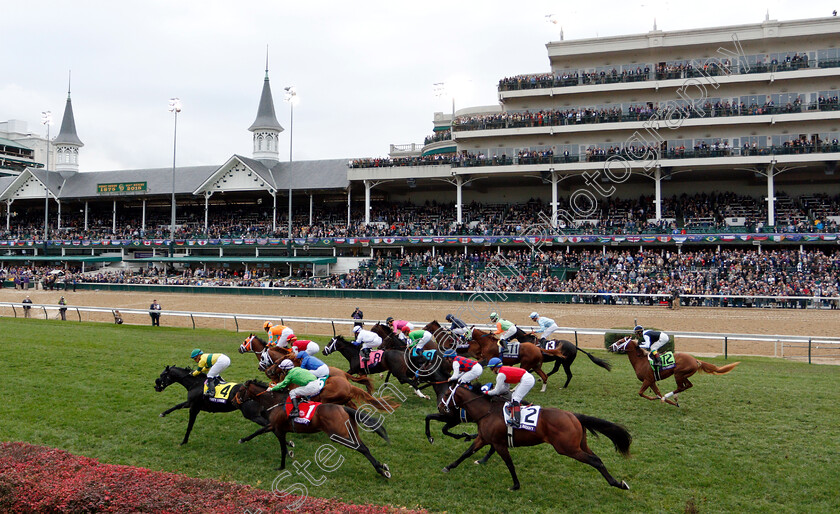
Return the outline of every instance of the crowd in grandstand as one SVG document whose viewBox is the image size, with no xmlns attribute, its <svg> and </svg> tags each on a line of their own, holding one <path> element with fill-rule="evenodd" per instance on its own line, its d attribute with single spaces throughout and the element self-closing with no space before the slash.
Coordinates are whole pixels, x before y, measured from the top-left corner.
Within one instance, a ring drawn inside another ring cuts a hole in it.
<svg viewBox="0 0 840 514">
<path fill-rule="evenodd" d="M 306 287 L 458 291 L 489 290 L 515 292 L 566 292 L 578 295 L 575 300 L 586 303 L 659 302 L 653 297 L 642 295 L 682 296 L 686 305 L 729 305 L 758 306 L 768 302 L 756 297 L 769 296 L 840 297 L 840 251 L 786 249 L 756 250 L 729 248 L 718 250 L 710 248 L 679 252 L 673 249 L 553 250 L 512 249 L 500 252 L 488 250 L 465 254 L 424 252 L 392 257 L 382 253 L 349 273 L 314 278 L 308 270 L 299 269 L 290 277 L 276 269 L 170 268 L 103 270 L 85 273 L 70 269 L 55 287 L 61 287 L 72 277 L 80 282 L 134 284 L 259 287 Z M 26 276 L 35 282 L 53 277 L 49 268 L 17 268 L 4 269 L 6 280 Z M 753 298 L 720 300 L 692 298 L 685 295 L 749 296 Z M 826 300 L 823 305 L 836 309 L 840 302 Z M 633 300 L 608 294 L 638 295 Z M 787 306 L 805 305 L 792 299 Z"/>
<path fill-rule="evenodd" d="M 661 220 L 655 221 L 654 197 L 648 195 L 633 199 L 608 197 L 594 207 L 593 214 L 575 221 L 575 226 L 567 226 L 561 221 L 560 233 L 577 234 L 581 233 L 626 235 L 722 232 L 838 232 L 837 217 L 840 213 L 840 195 L 814 194 L 793 198 L 778 192 L 776 203 L 776 226 L 766 227 L 767 207 L 764 199 L 724 192 L 663 197 Z M 318 237 L 452 236 L 457 235 L 492 236 L 521 234 L 528 226 L 540 222 L 540 212 L 550 216 L 551 207 L 539 199 L 517 204 L 487 204 L 472 202 L 463 206 L 463 224 L 454 223 L 455 206 L 451 203 L 372 202 L 371 223 L 365 224 L 363 211 L 353 208 L 349 227 L 344 207 L 321 206 L 310 226 L 307 211 L 299 210 L 293 218 L 293 237 Z M 208 229 L 205 233 L 203 208 L 180 208 L 175 239 L 253 238 L 283 237 L 287 235 L 286 217 L 280 214 L 275 231 L 269 209 L 230 206 L 223 209 L 210 209 Z M 169 216 L 156 211 L 147 216 L 145 232 L 137 222 L 139 213 L 129 212 L 119 217 L 114 232 L 111 217 L 93 209 L 89 221 L 89 228 L 85 232 L 83 218 L 77 214 L 62 214 L 62 230 L 51 227 L 53 239 L 75 240 L 94 239 L 169 239 Z M 41 223 L 14 223 L 8 231 L 0 230 L 0 239 L 40 240 L 43 228 Z M 43 217 L 26 211 L 16 219 L 36 220 Z M 568 211 L 569 199 L 560 197 L 560 206 Z"/>
</svg>

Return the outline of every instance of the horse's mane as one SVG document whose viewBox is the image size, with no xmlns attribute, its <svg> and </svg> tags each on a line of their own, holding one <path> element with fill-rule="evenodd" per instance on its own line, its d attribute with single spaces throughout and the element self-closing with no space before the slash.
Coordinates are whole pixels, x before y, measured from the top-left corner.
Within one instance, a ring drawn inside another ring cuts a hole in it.
<svg viewBox="0 0 840 514">
<path fill-rule="evenodd" d="M 246 381 L 246 384 L 253 384 L 263 388 L 267 389 L 270 385 L 257 379 L 253 379 L 251 380 Z"/>
</svg>

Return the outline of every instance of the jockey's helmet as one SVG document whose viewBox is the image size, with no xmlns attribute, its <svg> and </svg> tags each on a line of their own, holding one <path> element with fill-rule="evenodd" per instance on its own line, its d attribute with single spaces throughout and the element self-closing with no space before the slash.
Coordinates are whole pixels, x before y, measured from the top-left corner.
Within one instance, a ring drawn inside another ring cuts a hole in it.
<svg viewBox="0 0 840 514">
<path fill-rule="evenodd" d="M 497 321 L 499 318 L 498 314 L 495 312 L 491 312 L 490 316 L 488 317 L 493 321 Z"/>
<path fill-rule="evenodd" d="M 643 332 L 644 330 L 642 326 L 640 325 L 636 325 L 634 329 L 634 332 Z"/>
<path fill-rule="evenodd" d="M 263 325 L 263 329 L 266 330 L 270 329 L 273 326 L 271 322 L 269 321 L 265 321 Z"/>
<path fill-rule="evenodd" d="M 496 357 L 493 357 L 488 363 L 488 367 L 492 368 L 496 367 L 500 367 L 502 364 L 502 360 Z"/>
<path fill-rule="evenodd" d="M 352 330 L 352 331 L 354 334 L 358 334 L 361 330 L 361 326 L 357 325 L 355 325 Z"/>
<path fill-rule="evenodd" d="M 390 325 L 394 322 L 394 318 L 390 316 L 386 318 L 386 324 Z"/>
<path fill-rule="evenodd" d="M 453 320 L 454 316 L 450 313 L 451 314 L 447 314 L 445 319 L 451 322 Z"/>
<path fill-rule="evenodd" d="M 292 361 L 288 359 L 283 359 L 278 366 L 279 371 L 280 370 L 288 370 L 293 369 L 294 365 Z"/>
<path fill-rule="evenodd" d="M 535 311 L 536 312 L 532 312 L 529 316 L 532 320 L 537 320 L 535 319 L 539 318 L 539 314 Z"/>
<path fill-rule="evenodd" d="M 407 334 L 411 332 L 411 328 L 407 325 L 406 325 L 402 327 L 401 330 L 404 334 Z"/>
<path fill-rule="evenodd" d="M 450 348 L 443 352 L 443 356 L 449 358 L 453 358 L 457 356 L 457 352 L 454 348 Z"/>
<path fill-rule="evenodd" d="M 193 349 L 195 350 L 192 350 L 190 358 L 193 359 L 203 354 L 202 350 L 198 349 Z"/>
</svg>

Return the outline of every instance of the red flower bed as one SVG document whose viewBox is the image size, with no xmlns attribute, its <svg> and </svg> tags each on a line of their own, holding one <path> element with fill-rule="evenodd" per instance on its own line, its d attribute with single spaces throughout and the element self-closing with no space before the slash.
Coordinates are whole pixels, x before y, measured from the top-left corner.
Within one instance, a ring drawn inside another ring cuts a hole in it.
<svg viewBox="0 0 840 514">
<path fill-rule="evenodd" d="M 279 499 L 269 492 L 238 484 L 204 479 L 195 479 L 172 473 L 158 472 L 138 467 L 104 464 L 95 459 L 77 456 L 61 450 L 15 442 L 0 443 L 0 513 L 97 513 L 101 512 L 198 513 L 260 513 L 291 512 L 282 508 L 292 504 L 296 498 L 290 497 Z M 350 513 L 369 514 L 414 512 L 403 509 L 379 506 L 358 506 L 321 498 L 307 498 L 297 513 Z"/>
</svg>

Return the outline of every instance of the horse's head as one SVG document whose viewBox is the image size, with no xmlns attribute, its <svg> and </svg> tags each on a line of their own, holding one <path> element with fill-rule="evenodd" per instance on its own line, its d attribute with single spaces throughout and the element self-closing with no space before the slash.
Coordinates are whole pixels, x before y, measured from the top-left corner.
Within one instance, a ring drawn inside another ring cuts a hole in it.
<svg viewBox="0 0 840 514">
<path fill-rule="evenodd" d="M 341 335 L 335 335 L 330 341 L 322 350 L 322 354 L 326 356 L 335 351 L 340 351 L 343 346 L 347 344 L 346 339 Z"/>
<path fill-rule="evenodd" d="M 250 352 L 256 352 L 251 344 L 255 340 L 256 336 L 252 333 L 242 343 L 239 348 L 239 353 L 242 354 Z"/>
<path fill-rule="evenodd" d="M 609 347 L 609 351 L 615 353 L 626 353 L 636 347 L 636 345 L 631 336 L 627 336 L 623 338 L 616 341 Z"/>
<path fill-rule="evenodd" d="M 159 378 L 155 379 L 155 383 L 154 388 L 156 392 L 161 392 L 170 385 L 175 382 L 170 372 L 172 368 L 169 366 L 167 366 L 161 374 Z"/>
</svg>

